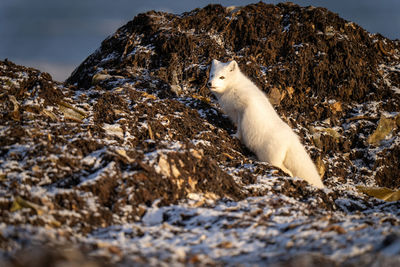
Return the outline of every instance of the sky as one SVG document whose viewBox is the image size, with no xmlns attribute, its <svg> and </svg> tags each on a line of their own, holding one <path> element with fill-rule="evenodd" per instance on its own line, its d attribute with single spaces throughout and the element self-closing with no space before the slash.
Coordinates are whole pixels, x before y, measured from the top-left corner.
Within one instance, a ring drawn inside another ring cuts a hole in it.
<svg viewBox="0 0 400 267">
<path fill-rule="evenodd" d="M 213 3 L 217 3 L 227 6 L 235 5 L 240 6 L 258 2 L 258 0 L 248 1 L 226 1 L 180 0 L 174 1 L 154 0 L 19 0 L 0 0 L 0 60 L 7 58 L 15 63 L 39 69 L 50 73 L 55 80 L 62 81 L 66 79 L 75 68 L 88 56 L 96 50 L 104 39 L 130 20 L 137 14 L 151 10 L 165 11 L 178 14 Z M 400 39 L 400 0 L 392 0 L 292 0 L 291 2 L 304 6 L 325 7 L 347 20 L 353 21 L 372 33 L 379 33 L 391 39 Z M 285 1 L 266 0 L 262 2 L 274 4 Z"/>
</svg>

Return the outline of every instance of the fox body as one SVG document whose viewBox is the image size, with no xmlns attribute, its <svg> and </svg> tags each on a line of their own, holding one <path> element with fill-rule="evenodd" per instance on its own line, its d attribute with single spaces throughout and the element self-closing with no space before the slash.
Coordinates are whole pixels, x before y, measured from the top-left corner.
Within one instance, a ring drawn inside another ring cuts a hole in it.
<svg viewBox="0 0 400 267">
<path fill-rule="evenodd" d="M 274 166 L 279 168 L 291 176 L 301 178 L 305 180 L 316 187 L 323 188 L 324 186 L 314 164 L 303 146 L 300 142 L 298 137 L 293 131 L 279 116 L 276 112 L 266 96 L 252 81 L 241 72 L 236 61 L 232 61 L 225 63 L 220 62 L 214 59 L 211 64 L 210 75 L 208 83 L 209 89 L 217 98 L 222 109 L 237 126 L 237 132 L 235 135 L 251 150 L 255 153 L 259 160 L 267 162 Z"/>
</svg>

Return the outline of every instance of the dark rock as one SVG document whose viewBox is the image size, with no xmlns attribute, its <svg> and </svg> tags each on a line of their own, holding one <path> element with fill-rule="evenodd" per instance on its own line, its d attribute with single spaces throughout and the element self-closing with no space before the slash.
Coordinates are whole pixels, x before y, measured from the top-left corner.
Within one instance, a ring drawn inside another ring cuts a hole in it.
<svg viewBox="0 0 400 267">
<path fill-rule="evenodd" d="M 54 239 L 73 240 L 78 237 L 125 224 L 139 223 L 149 210 L 192 201 L 199 206 L 207 207 L 218 201 L 229 204 L 255 197 L 275 195 L 281 198 L 267 200 L 272 210 L 285 209 L 285 205 L 298 205 L 307 216 L 323 225 L 339 209 L 341 216 L 357 214 L 364 219 L 375 206 L 382 213 L 398 210 L 397 203 L 384 204 L 350 190 L 355 184 L 384 186 L 394 188 L 400 187 L 399 123 L 400 99 L 399 58 L 399 42 L 370 34 L 358 26 L 323 8 L 302 7 L 292 4 L 269 5 L 261 3 L 235 8 L 212 5 L 180 15 L 152 11 L 137 16 L 101 43 L 101 47 L 81 64 L 63 84 L 54 82 L 49 74 L 14 64 L 8 60 L 0 62 L 0 227 L 14 227 L 61 228 Z M 223 60 L 236 59 L 241 69 L 271 98 L 279 114 L 299 135 L 313 159 L 324 174 L 324 182 L 330 190 L 316 190 L 303 181 L 287 178 L 283 172 L 256 160 L 253 154 L 232 136 L 236 128 L 220 110 L 205 85 L 208 78 L 208 66 L 213 58 Z M 334 261 L 322 255 L 307 255 L 281 263 L 285 266 L 300 265 L 338 265 L 345 260 Z M 0 231 L 0 247 L 6 251 L 14 251 L 19 244 L 33 245 L 14 228 L 15 237 L 4 239 Z M 387 115 L 393 120 L 390 129 L 376 143 L 367 141 L 379 126 L 379 118 Z M 183 222 L 164 212 L 160 220 L 182 226 L 191 221 L 195 214 L 179 214 Z M 262 210 L 248 216 L 257 216 L 257 225 L 270 224 L 270 215 L 263 215 Z M 353 262 L 374 262 L 372 258 L 365 258 L 367 251 Z M 352 239 L 354 231 L 336 225 L 331 229 L 343 229 Z M 275 231 L 289 231 L 299 226 L 295 224 L 284 227 Z M 132 238 L 145 235 L 142 230 L 132 231 Z M 108 253 L 119 254 L 119 248 L 107 247 Z M 194 255 L 190 260 L 182 258 L 181 263 L 197 263 Z M 18 207 L 15 199 L 23 199 L 26 207 Z M 232 244 L 224 242 L 218 248 L 232 248 Z M 142 265 L 146 264 L 146 255 L 138 255 Z M 87 251 L 97 251 L 99 246 L 92 244 Z M 219 258 L 215 263 L 223 265 L 228 260 Z M 223 222 L 217 227 L 236 227 Z M 230 214 L 225 221 L 230 222 L 235 219 Z M 371 222 L 364 227 L 379 227 Z M 318 235 L 324 232 L 318 228 L 314 229 Z M 256 240 L 268 244 L 270 240 Z"/>
</svg>

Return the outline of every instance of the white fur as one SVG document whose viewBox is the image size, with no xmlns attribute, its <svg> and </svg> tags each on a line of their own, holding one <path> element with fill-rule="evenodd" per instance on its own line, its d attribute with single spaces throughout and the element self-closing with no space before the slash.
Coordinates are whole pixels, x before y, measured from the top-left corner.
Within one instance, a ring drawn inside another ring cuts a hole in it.
<svg viewBox="0 0 400 267">
<path fill-rule="evenodd" d="M 300 177 L 316 187 L 323 188 L 324 186 L 314 164 L 299 140 L 298 137 L 286 123 L 282 121 L 263 92 L 241 72 L 236 61 L 231 61 L 227 63 L 223 63 L 213 59 L 211 67 L 208 85 L 210 89 L 218 99 L 219 103 L 223 110 L 231 119 L 236 125 L 238 130 L 236 136 L 250 149 L 255 153 L 259 160 L 267 162 L 281 169 L 292 177 Z"/>
</svg>

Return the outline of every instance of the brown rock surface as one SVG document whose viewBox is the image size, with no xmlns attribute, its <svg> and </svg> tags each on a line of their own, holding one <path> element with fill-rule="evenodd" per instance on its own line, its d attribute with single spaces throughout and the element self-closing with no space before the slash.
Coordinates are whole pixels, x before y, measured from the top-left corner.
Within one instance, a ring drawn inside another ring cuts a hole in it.
<svg viewBox="0 0 400 267">
<path fill-rule="evenodd" d="M 233 9 L 212 5 L 179 15 L 157 12 L 140 14 L 102 42 L 101 47 L 81 64 L 64 85 L 53 81 L 49 74 L 0 60 L 0 255 L 11 264 L 19 265 L 12 259 L 34 244 L 49 245 L 57 248 L 50 254 L 56 258 L 69 258 L 59 251 L 59 246 L 79 247 L 89 254 L 91 263 L 150 264 L 168 263 L 225 265 L 243 262 L 291 264 L 303 253 L 302 262 L 334 264 L 374 263 L 373 255 L 387 255 L 396 250 L 396 240 L 385 245 L 385 237 L 398 232 L 400 223 L 398 202 L 384 203 L 356 192 L 355 185 L 385 186 L 396 190 L 400 185 L 399 152 L 400 56 L 399 43 L 367 32 L 360 27 L 323 8 L 301 7 L 291 4 L 268 5 L 261 3 Z M 329 189 L 317 190 L 301 180 L 285 177 L 283 172 L 257 160 L 233 135 L 235 127 L 222 112 L 205 86 L 208 76 L 208 66 L 213 58 L 222 60 L 235 59 L 246 74 L 267 94 L 273 97 L 277 112 L 296 131 L 324 174 L 324 182 Z M 383 117 L 390 121 L 390 129 L 369 142 Z"/>
</svg>

